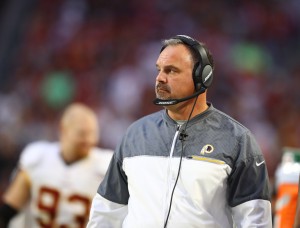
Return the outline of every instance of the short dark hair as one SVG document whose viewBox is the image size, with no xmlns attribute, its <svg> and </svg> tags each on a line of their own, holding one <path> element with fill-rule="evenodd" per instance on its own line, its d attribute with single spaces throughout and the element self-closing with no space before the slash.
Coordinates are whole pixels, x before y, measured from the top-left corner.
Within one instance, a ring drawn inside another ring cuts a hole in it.
<svg viewBox="0 0 300 228">
<path fill-rule="evenodd" d="M 191 53 L 194 64 L 195 64 L 200 61 L 201 56 L 199 54 L 195 49 L 185 43 L 181 40 L 177 38 L 169 38 L 171 39 L 166 39 L 162 41 L 162 45 L 161 51 L 165 49 L 168 45 L 169 46 L 181 44 L 185 45 Z M 212 54 L 205 44 L 201 42 L 197 41 L 204 49 L 206 51 L 207 57 L 212 68 L 214 68 L 214 62 Z"/>
</svg>

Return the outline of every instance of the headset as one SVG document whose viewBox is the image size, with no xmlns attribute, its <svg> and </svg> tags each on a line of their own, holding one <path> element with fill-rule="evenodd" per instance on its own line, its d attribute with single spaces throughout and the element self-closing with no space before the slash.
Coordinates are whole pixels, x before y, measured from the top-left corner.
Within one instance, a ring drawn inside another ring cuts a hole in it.
<svg viewBox="0 0 300 228">
<path fill-rule="evenodd" d="M 208 58 L 207 53 L 204 47 L 196 40 L 188 36 L 184 35 L 177 35 L 171 38 L 172 39 L 178 39 L 181 41 L 191 49 L 194 53 L 198 55 L 199 59 L 199 61 L 194 64 L 193 72 L 192 75 L 195 89 L 195 93 L 190 96 L 179 99 L 160 99 L 156 98 L 153 102 L 154 104 L 159 105 L 173 105 L 178 103 L 195 97 L 205 92 L 206 89 L 212 84 L 213 76 L 213 68 Z M 161 52 L 165 49 L 167 45 L 166 45 L 161 48 L 160 52 Z"/>
</svg>

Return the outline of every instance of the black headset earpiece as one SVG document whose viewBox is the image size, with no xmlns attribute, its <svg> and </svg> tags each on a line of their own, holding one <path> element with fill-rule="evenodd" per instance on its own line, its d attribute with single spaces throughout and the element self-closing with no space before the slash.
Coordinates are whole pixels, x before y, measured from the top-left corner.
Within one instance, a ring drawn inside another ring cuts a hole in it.
<svg viewBox="0 0 300 228">
<path fill-rule="evenodd" d="M 206 51 L 200 43 L 192 38 L 188 36 L 184 35 L 177 35 L 171 38 L 175 39 L 179 39 L 180 40 L 194 50 L 199 56 L 200 61 L 195 64 L 193 70 L 193 79 L 195 87 L 195 90 L 198 91 L 201 89 L 206 89 L 211 85 L 213 78 L 213 69 L 208 58 Z"/>
</svg>

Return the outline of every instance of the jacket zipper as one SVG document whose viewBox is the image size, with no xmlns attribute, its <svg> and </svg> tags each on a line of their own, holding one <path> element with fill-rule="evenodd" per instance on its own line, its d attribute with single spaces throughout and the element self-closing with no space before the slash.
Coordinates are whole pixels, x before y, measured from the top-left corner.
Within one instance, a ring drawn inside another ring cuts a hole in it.
<svg viewBox="0 0 300 228">
<path fill-rule="evenodd" d="M 174 152 L 177 139 L 180 131 L 181 125 L 177 125 L 175 134 L 173 140 L 170 152 L 168 164 L 167 182 L 168 187 L 167 185 L 166 198 L 168 200 L 166 200 L 164 208 L 165 208 L 164 213 L 164 222 L 165 222 L 169 208 L 170 204 L 169 206 L 171 195 L 171 190 L 173 189 L 174 181 L 172 183 L 172 160 Z"/>
</svg>

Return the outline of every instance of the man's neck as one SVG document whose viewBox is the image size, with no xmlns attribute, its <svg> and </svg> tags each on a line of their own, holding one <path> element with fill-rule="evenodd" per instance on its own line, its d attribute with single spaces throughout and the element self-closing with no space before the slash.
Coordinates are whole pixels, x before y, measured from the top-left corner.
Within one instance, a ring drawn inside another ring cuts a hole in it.
<svg viewBox="0 0 300 228">
<path fill-rule="evenodd" d="M 190 104 L 182 106 L 182 107 L 179 106 L 175 108 L 171 108 L 167 110 L 168 115 L 174 120 L 188 120 L 189 117 L 192 110 L 193 104 L 194 103 L 190 103 Z M 208 108 L 208 106 L 206 102 L 205 103 L 201 102 L 197 102 L 191 115 L 191 119 L 197 115 L 198 115 L 207 110 Z"/>
</svg>

